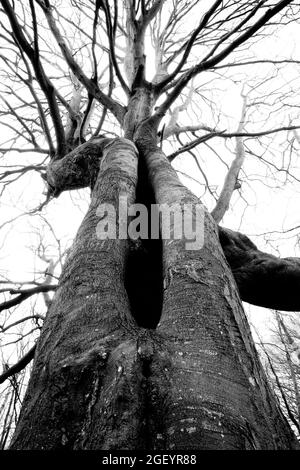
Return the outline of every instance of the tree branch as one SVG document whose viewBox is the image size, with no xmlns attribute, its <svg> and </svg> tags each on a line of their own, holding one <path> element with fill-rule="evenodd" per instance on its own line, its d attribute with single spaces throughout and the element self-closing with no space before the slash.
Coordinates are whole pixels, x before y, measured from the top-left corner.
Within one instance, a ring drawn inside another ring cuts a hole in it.
<svg viewBox="0 0 300 470">
<path fill-rule="evenodd" d="M 169 83 L 173 80 L 180 71 L 186 62 L 193 46 L 195 40 L 197 36 L 206 25 L 213 14 L 217 9 L 222 2 L 222 0 L 216 0 L 209 10 L 206 13 L 201 20 L 197 28 L 195 29 L 187 43 L 182 57 L 174 71 L 167 77 L 162 81 L 155 86 L 156 93 L 158 93 Z"/>
<path fill-rule="evenodd" d="M 22 318 L 6 326 L 0 326 L 1 333 L 3 333 L 17 325 L 21 323 L 25 322 L 29 320 L 39 320 L 37 319 L 44 320 L 45 318 L 45 317 L 39 314 L 34 314 Z"/>
<path fill-rule="evenodd" d="M 227 261 L 231 269 L 239 290 L 240 295 L 242 300 L 251 304 L 272 309 L 288 311 L 300 311 L 300 258 L 293 257 L 285 258 L 278 258 L 270 254 L 260 251 L 252 241 L 246 236 L 240 233 L 219 226 L 219 238 Z"/>
<path fill-rule="evenodd" d="M 44 178 L 47 182 L 52 196 L 57 197 L 62 191 L 69 190 L 78 189 L 86 187 L 93 187 L 93 181 L 96 177 L 98 173 L 103 149 L 106 145 L 110 143 L 112 139 L 100 137 L 93 137 L 87 142 L 82 144 L 59 160 L 51 162 L 47 169 L 47 172 Z"/>
<path fill-rule="evenodd" d="M 260 29 L 272 18 L 284 8 L 290 4 L 294 0 L 281 0 L 272 8 L 270 8 L 251 26 L 235 40 L 222 51 L 210 59 L 202 61 L 202 62 L 194 67 L 194 74 L 199 71 L 206 70 L 214 66 L 220 62 L 225 58 L 235 49 L 246 41 L 256 33 Z M 254 10 L 255 12 L 256 8 L 255 6 Z M 248 16 L 251 18 L 251 15 Z"/>
<path fill-rule="evenodd" d="M 40 286 L 36 286 L 36 287 L 24 290 L 10 290 L 11 295 L 12 294 L 20 294 L 14 298 L 4 302 L 0 304 L 0 312 L 6 309 L 8 309 L 17 305 L 24 301 L 33 295 L 43 292 L 46 292 L 56 290 L 57 286 L 58 285 L 42 285 Z"/>
<path fill-rule="evenodd" d="M 19 361 L 0 375 L 0 384 L 13 375 L 14 375 L 22 370 L 33 360 L 36 348 L 36 345 L 34 345 Z"/>
<path fill-rule="evenodd" d="M 109 5 L 107 1 L 103 1 L 103 8 L 105 15 L 107 29 L 107 33 L 110 47 L 110 59 L 112 63 L 117 77 L 123 89 L 127 96 L 129 96 L 130 92 L 130 91 L 122 75 L 117 62 L 115 52 L 115 43 L 114 30 L 112 25 L 111 16 Z"/>
<path fill-rule="evenodd" d="M 48 0 L 44 2 L 39 1 L 38 4 L 42 7 L 51 31 L 57 42 L 68 65 L 77 78 L 86 88 L 89 94 L 93 95 L 99 102 L 110 110 L 119 122 L 121 124 L 123 123 L 123 119 L 126 112 L 125 108 L 110 97 L 109 97 L 101 91 L 97 83 L 87 77 L 76 61 L 74 60 L 73 56 L 61 34 L 57 26 L 52 13 L 52 8 Z"/>
<path fill-rule="evenodd" d="M 38 48 L 33 49 L 31 45 L 28 42 L 16 17 L 15 13 L 8 0 L 1 0 L 1 3 L 8 18 L 17 44 L 21 51 L 25 53 L 29 59 L 35 72 L 36 78 L 48 102 L 50 113 L 55 131 L 57 146 L 57 151 L 58 155 L 64 155 L 65 139 L 64 131 L 56 98 L 55 88 L 50 80 L 47 76 L 40 61 L 38 50 Z M 37 40 L 35 36 L 35 45 L 37 48 Z"/>
<path fill-rule="evenodd" d="M 283 127 L 257 132 L 229 132 L 210 129 L 205 127 L 206 126 L 201 126 L 201 129 L 206 130 L 210 130 L 210 133 L 203 136 L 201 136 L 186 144 L 168 156 L 169 161 L 173 161 L 177 156 L 194 148 L 198 145 L 209 140 L 214 137 L 220 137 L 225 139 L 230 138 L 250 138 L 261 137 L 265 136 L 279 132 L 286 131 L 296 130 L 300 128 L 300 126 L 281 126 Z M 179 131 L 174 134 L 179 134 L 181 128 L 179 128 Z"/>
<path fill-rule="evenodd" d="M 216 222 L 216 223 L 220 223 L 223 218 L 229 207 L 230 201 L 233 193 L 236 188 L 238 176 L 244 161 L 245 157 L 245 151 L 243 141 L 241 137 L 236 137 L 236 155 L 233 161 L 227 174 L 219 197 L 215 207 L 214 208 L 211 213 Z M 246 109 L 246 98 L 244 95 L 243 100 L 243 104 L 242 113 L 239 125 L 237 130 L 237 134 L 241 133 L 243 129 L 245 121 Z"/>
<path fill-rule="evenodd" d="M 145 31 L 146 28 L 162 7 L 166 0 L 154 0 L 153 4 L 149 10 L 146 10 L 144 7 L 142 13 L 142 18 L 138 20 L 142 23 L 142 27 Z"/>
<path fill-rule="evenodd" d="M 252 36 L 268 22 L 272 18 L 284 8 L 290 4 L 293 0 L 280 0 L 273 8 L 269 8 L 258 20 L 236 39 L 219 53 L 212 57 L 201 61 L 193 67 L 183 74 L 165 100 L 159 107 L 156 113 L 157 119 L 161 119 L 172 104 L 177 98 L 183 89 L 192 78 L 201 72 L 211 69 L 218 64 L 230 54 L 234 50 L 249 39 Z M 159 89 L 157 93 L 161 93 L 164 89 Z M 248 15 L 248 19 L 252 16 Z"/>
<path fill-rule="evenodd" d="M 259 338 L 261 345 L 262 348 L 268 360 L 269 365 L 271 370 L 273 374 L 279 391 L 284 404 L 286 409 L 287 414 L 292 423 L 294 424 L 298 431 L 299 433 L 300 431 L 300 426 L 293 413 L 290 406 L 286 395 L 284 391 L 281 383 L 274 367 L 271 359 L 260 337 L 257 332 L 256 332 Z"/>
</svg>

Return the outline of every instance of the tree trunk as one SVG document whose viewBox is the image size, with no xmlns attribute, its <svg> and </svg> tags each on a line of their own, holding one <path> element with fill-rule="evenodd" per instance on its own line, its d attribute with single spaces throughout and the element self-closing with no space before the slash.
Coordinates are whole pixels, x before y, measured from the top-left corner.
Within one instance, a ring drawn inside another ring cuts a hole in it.
<svg viewBox="0 0 300 470">
<path fill-rule="evenodd" d="M 106 140 L 99 150 L 100 170 L 93 189 L 90 207 L 79 230 L 63 270 L 59 286 L 44 325 L 37 349 L 32 374 L 11 449 L 145 449 L 149 450 L 206 449 L 298 449 L 298 444 L 275 399 L 270 390 L 256 352 L 234 280 L 221 248 L 216 225 L 209 214 L 205 213 L 204 247 L 197 250 L 186 250 L 185 239 L 133 241 L 118 239 L 101 240 L 97 236 L 97 225 L 101 219 L 98 210 L 100 204 L 109 203 L 118 209 L 119 196 L 127 195 L 129 204 L 135 202 L 169 204 L 190 204 L 194 211 L 199 200 L 178 181 L 176 174 L 156 143 L 156 130 L 151 120 L 137 129 L 133 125 L 127 135 L 133 135 L 137 147 L 127 139 Z M 141 161 L 138 171 L 138 154 Z"/>
</svg>

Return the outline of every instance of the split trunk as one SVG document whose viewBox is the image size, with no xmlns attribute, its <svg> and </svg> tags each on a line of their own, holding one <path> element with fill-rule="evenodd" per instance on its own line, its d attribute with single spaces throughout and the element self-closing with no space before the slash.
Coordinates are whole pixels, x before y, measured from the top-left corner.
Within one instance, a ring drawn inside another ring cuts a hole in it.
<svg viewBox="0 0 300 470">
<path fill-rule="evenodd" d="M 156 141 L 157 129 L 149 116 L 151 105 L 138 96 L 139 107 L 133 106 L 127 116 L 125 138 L 111 139 L 95 139 L 53 164 L 48 173 L 48 182 L 58 191 L 91 184 L 92 190 L 90 207 L 80 227 L 63 269 L 58 289 L 46 318 L 37 348 L 30 381 L 11 448 L 16 449 L 134 449 L 158 450 L 200 449 L 297 449 L 297 442 L 270 389 L 255 349 L 236 285 L 220 244 L 217 228 L 211 216 L 205 211 L 204 224 L 204 246 L 197 250 L 186 249 L 186 239 L 129 240 L 120 238 L 103 240 L 97 236 L 97 227 L 101 217 L 99 210 L 102 204 L 111 204 L 118 211 L 120 196 L 127 197 L 128 205 L 138 201 L 149 208 L 151 204 L 179 204 L 182 209 L 187 205 L 195 209 L 199 204 L 197 198 L 182 185 Z"/>
</svg>

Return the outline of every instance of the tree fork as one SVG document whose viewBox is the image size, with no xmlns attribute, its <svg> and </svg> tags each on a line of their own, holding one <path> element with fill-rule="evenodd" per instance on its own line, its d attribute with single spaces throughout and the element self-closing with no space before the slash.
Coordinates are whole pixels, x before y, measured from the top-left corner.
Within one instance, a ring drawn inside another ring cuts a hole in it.
<svg viewBox="0 0 300 470">
<path fill-rule="evenodd" d="M 207 213 L 205 219 L 205 243 L 203 249 L 196 251 L 184 250 L 184 240 L 162 241 L 154 262 L 161 262 L 162 303 L 145 309 L 146 302 L 134 305 L 134 282 L 141 273 L 127 271 L 130 263 L 129 245 L 126 240 L 99 240 L 96 235 L 97 209 L 101 203 L 111 203 L 117 207 L 120 194 L 127 194 L 129 205 L 137 200 L 142 202 L 199 204 L 199 200 L 181 184 L 166 157 L 156 145 L 156 127 L 150 119 L 134 133 L 137 147 L 146 167 L 140 166 L 141 188 L 137 184 L 137 151 L 133 143 L 123 138 L 99 142 L 100 172 L 93 189 L 90 208 L 79 230 L 71 252 L 64 267 L 59 287 L 44 326 L 37 350 L 32 374 L 19 421 L 12 443 L 12 449 L 143 449 L 153 450 L 176 449 L 285 449 L 298 448 L 298 444 L 269 388 L 253 345 L 248 325 L 218 239 L 216 225 Z M 146 324 L 151 313 L 156 315 L 155 322 Z M 128 275 L 134 281 L 128 289 Z M 145 296 L 151 295 L 151 289 L 146 289 Z M 132 269 L 145 267 L 142 263 Z"/>
</svg>

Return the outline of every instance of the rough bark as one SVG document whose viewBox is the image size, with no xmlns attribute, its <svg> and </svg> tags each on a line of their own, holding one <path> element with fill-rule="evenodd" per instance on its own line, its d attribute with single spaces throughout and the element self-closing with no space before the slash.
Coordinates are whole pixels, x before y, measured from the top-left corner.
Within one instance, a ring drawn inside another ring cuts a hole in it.
<svg viewBox="0 0 300 470">
<path fill-rule="evenodd" d="M 48 184 L 51 194 L 56 197 L 63 191 L 89 187 L 93 188 L 99 172 L 101 161 L 102 153 L 104 146 L 108 144 L 112 139 L 100 137 L 96 137 L 85 143 L 79 146 L 74 150 L 66 155 L 62 158 L 51 162 L 47 169 L 47 173 L 44 177 Z"/>
<path fill-rule="evenodd" d="M 253 345 L 249 329 L 230 270 L 225 260 L 219 240 L 216 225 L 208 213 L 205 217 L 205 242 L 203 248 L 195 252 L 184 249 L 185 240 L 165 240 L 162 247 L 163 312 L 159 312 L 159 301 L 149 309 L 137 311 L 135 321 L 132 310 L 133 289 L 126 290 L 126 266 L 130 257 L 130 244 L 125 240 L 99 240 L 96 235 L 97 209 L 103 201 L 117 206 L 120 194 L 127 195 L 129 204 L 135 201 L 137 181 L 137 150 L 127 139 L 99 142 L 100 172 L 93 189 L 90 208 L 79 230 L 71 252 L 64 267 L 59 288 L 46 319 L 36 353 L 33 371 L 11 449 L 136 449 L 158 450 L 173 449 L 297 449 L 297 442 L 268 386 Z M 147 173 L 157 203 L 200 203 L 179 181 L 175 173 L 153 139 L 155 127 L 150 124 L 134 134 L 141 158 L 145 159 Z M 161 319 L 156 329 L 149 330 L 137 325 L 145 322 L 145 314 L 159 318 L 161 313 Z M 147 199 L 147 189 L 143 185 L 141 199 Z"/>
<path fill-rule="evenodd" d="M 243 301 L 266 308 L 288 311 L 300 311 L 300 299 L 298 294 L 300 287 L 300 259 L 295 257 L 282 258 L 263 252 L 244 234 L 219 226 L 219 238 L 224 253 L 238 287 L 240 296 Z M 53 195 L 58 196 L 62 191 L 81 188 L 89 186 L 93 188 L 100 166 L 102 150 L 105 145 L 113 140 L 99 137 L 83 144 L 60 160 L 53 161 L 48 168 L 46 178 Z M 127 116 L 128 126 L 128 134 L 133 135 L 136 121 L 148 113 L 150 108 L 149 101 L 151 97 L 149 91 L 143 94 L 140 89 L 132 98 L 133 104 L 138 104 L 137 109 L 132 110 Z M 154 266 L 142 271 L 146 275 L 145 280 L 141 278 L 138 289 L 143 297 L 143 287 L 150 282 L 155 282 L 154 276 L 159 276 Z M 144 187 L 149 184 L 142 171 L 139 177 L 140 187 Z M 154 203 L 155 199 L 153 195 L 147 195 L 148 201 Z M 153 272 L 152 280 L 147 279 L 147 274 L 151 274 Z M 140 99 L 141 95 L 143 99 L 141 104 Z M 138 196 L 139 200 L 144 196 Z M 147 205 L 147 201 L 141 201 Z"/>
<path fill-rule="evenodd" d="M 121 193 L 127 195 L 129 203 L 134 202 L 137 173 L 137 153 L 133 144 L 123 139 L 118 139 L 104 149 L 100 172 L 92 194 L 91 204 L 76 237 L 73 247 L 64 267 L 59 288 L 46 319 L 36 353 L 33 371 L 22 409 L 19 423 L 11 447 L 15 449 L 87 449 L 130 448 L 132 444 L 143 448 L 143 409 L 142 370 L 137 352 L 138 346 L 137 326 L 131 314 L 124 284 L 124 265 L 127 254 L 127 244 L 125 240 L 99 240 L 95 232 L 98 221 L 97 209 L 102 202 L 116 204 Z"/>
<path fill-rule="evenodd" d="M 153 414 L 151 421 L 154 449 L 282 449 L 297 448 L 297 443 L 270 390 L 253 344 L 249 327 L 237 292 L 235 283 L 224 257 L 219 241 L 216 225 L 207 212 L 205 218 L 205 240 L 203 248 L 195 252 L 184 248 L 185 240 L 165 241 L 163 248 L 164 301 L 161 319 L 156 331 L 164 346 L 155 350 L 149 369 L 149 384 L 151 409 Z M 178 180 L 167 159 L 155 145 L 151 138 L 152 130 L 146 127 L 140 134 L 136 144 L 146 160 L 157 203 L 190 203 L 195 205 L 200 202 Z"/>
<path fill-rule="evenodd" d="M 47 177 L 56 189 L 90 184 L 92 191 L 91 204 L 79 230 L 63 270 L 59 286 L 47 316 L 37 348 L 32 374 L 11 448 L 16 449 L 143 449 L 151 450 L 184 449 L 285 449 L 299 448 L 297 442 L 269 388 L 254 347 L 232 274 L 223 254 L 216 225 L 210 215 L 206 213 L 204 247 L 197 251 L 185 250 L 186 239 L 138 242 L 117 239 L 99 240 L 96 231 L 100 216 L 97 210 L 101 203 L 110 203 L 117 209 L 120 195 L 127 195 L 128 202 L 193 204 L 194 208 L 200 202 L 179 181 L 167 159 L 156 144 L 157 128 L 151 119 L 138 128 L 132 120 L 141 120 L 150 106 L 151 95 L 147 92 L 142 102 L 132 99 L 140 106 L 131 110 L 128 131 L 134 138 L 143 163 L 137 166 L 138 153 L 134 144 L 126 139 L 103 139 L 95 140 L 50 166 Z M 143 272 L 155 264 L 156 268 L 149 274 Z M 132 244 L 136 253 L 132 255 Z"/>
</svg>

